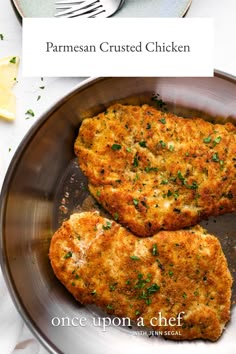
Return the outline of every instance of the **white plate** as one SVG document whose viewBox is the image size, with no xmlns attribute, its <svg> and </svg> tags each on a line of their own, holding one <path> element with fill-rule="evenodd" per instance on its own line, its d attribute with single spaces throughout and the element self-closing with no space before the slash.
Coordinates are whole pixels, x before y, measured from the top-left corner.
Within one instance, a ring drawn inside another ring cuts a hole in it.
<svg viewBox="0 0 236 354">
<path fill-rule="evenodd" d="M 126 0 L 121 10 L 116 13 L 115 17 L 182 17 L 186 12 L 191 3 L 191 0 Z M 54 0 L 12 0 L 17 10 L 22 17 L 53 17 L 55 12 Z"/>
</svg>

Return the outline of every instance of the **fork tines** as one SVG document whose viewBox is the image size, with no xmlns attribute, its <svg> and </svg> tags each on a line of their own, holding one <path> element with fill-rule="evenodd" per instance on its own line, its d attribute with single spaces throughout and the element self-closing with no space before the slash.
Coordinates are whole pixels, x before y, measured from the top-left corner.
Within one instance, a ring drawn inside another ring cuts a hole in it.
<svg viewBox="0 0 236 354">
<path fill-rule="evenodd" d="M 65 11 L 60 11 L 55 14 L 56 17 L 64 16 L 67 17 L 74 17 L 78 16 L 87 15 L 88 17 L 92 17 L 105 11 L 103 8 L 103 5 L 99 4 L 101 0 L 87 0 L 80 2 L 73 0 L 61 0 L 63 1 L 56 0 L 56 9 L 59 10 L 63 10 Z"/>
</svg>

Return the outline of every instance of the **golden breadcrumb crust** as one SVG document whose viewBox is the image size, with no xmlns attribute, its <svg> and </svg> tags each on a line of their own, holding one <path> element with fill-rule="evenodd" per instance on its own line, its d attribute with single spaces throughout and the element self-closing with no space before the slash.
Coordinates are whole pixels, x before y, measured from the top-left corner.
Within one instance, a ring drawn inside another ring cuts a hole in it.
<svg viewBox="0 0 236 354">
<path fill-rule="evenodd" d="M 199 225 L 188 230 L 172 231 L 162 231 L 152 237 L 138 238 L 114 221 L 102 217 L 96 212 L 85 212 L 78 214 L 73 214 L 54 235 L 51 242 L 49 255 L 52 267 L 56 276 L 79 302 L 83 304 L 95 304 L 111 314 L 120 317 L 129 317 L 133 322 L 142 317 L 145 325 L 150 327 L 150 319 L 157 317 L 159 311 L 165 319 L 176 318 L 180 312 L 184 312 L 183 318 L 180 323 L 173 326 L 159 326 L 155 323 L 151 327 L 156 330 L 179 331 L 181 335 L 171 335 L 167 338 L 180 340 L 202 338 L 214 341 L 218 339 L 230 317 L 230 305 L 232 278 L 227 267 L 227 263 L 219 242 L 216 237 L 208 234 Z"/>
<path fill-rule="evenodd" d="M 114 218 L 138 236 L 149 236 L 161 229 L 176 230 L 193 225 L 211 215 L 216 215 L 236 211 L 236 128 L 232 123 L 222 124 L 215 124 L 199 119 L 189 119 L 178 117 L 171 113 L 163 113 L 148 105 L 134 106 L 116 104 L 94 118 L 85 119 L 82 123 L 75 145 L 75 152 L 78 157 L 80 167 L 89 180 L 89 188 L 92 194 L 97 200 L 110 214 Z"/>
</svg>

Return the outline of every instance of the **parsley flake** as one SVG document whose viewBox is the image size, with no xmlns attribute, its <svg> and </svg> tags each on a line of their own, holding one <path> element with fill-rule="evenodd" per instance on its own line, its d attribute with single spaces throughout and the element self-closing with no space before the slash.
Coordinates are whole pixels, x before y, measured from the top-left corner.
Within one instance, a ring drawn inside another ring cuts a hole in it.
<svg viewBox="0 0 236 354">
<path fill-rule="evenodd" d="M 25 115 L 27 115 L 33 117 L 35 116 L 35 114 L 33 110 L 32 109 L 28 109 L 25 113 Z M 28 118 L 30 117 L 26 118 L 26 119 L 30 119 Z"/>
<path fill-rule="evenodd" d="M 15 64 L 16 62 L 16 57 L 12 57 L 9 62 Z"/>
<path fill-rule="evenodd" d="M 149 287 L 147 289 L 148 294 L 150 295 L 157 292 L 160 288 L 160 286 L 155 283 L 153 284 Z"/>
<path fill-rule="evenodd" d="M 164 148 L 166 147 L 166 143 L 161 140 L 160 142 L 159 140 L 159 143 L 163 149 Z"/>
<path fill-rule="evenodd" d="M 214 144 L 214 146 L 220 143 L 222 139 L 221 136 L 219 136 L 215 138 L 213 142 Z"/>
<path fill-rule="evenodd" d="M 66 259 L 73 257 L 72 256 L 72 252 L 70 251 L 66 253 L 63 258 Z"/>
<path fill-rule="evenodd" d="M 103 230 L 106 230 L 111 229 L 112 224 L 110 223 L 112 222 L 106 221 L 106 225 L 104 225 L 102 226 Z"/>
<path fill-rule="evenodd" d="M 211 136 L 209 136 L 205 138 L 204 137 L 203 142 L 207 144 L 211 142 Z"/>
<path fill-rule="evenodd" d="M 139 163 L 138 157 L 136 156 L 135 155 L 133 162 L 134 167 L 138 167 Z"/>
<path fill-rule="evenodd" d="M 161 122 L 162 124 L 166 124 L 166 119 L 164 118 L 162 118 L 158 121 Z"/>
<path fill-rule="evenodd" d="M 119 214 L 118 213 L 114 213 L 114 219 L 116 222 L 119 218 Z"/>
<path fill-rule="evenodd" d="M 218 154 L 219 153 L 214 153 L 212 156 L 212 161 L 217 162 L 221 161 L 220 160 Z"/>
<path fill-rule="evenodd" d="M 154 244 L 152 247 L 152 254 L 153 256 L 157 256 L 158 254 L 157 244 Z"/>
<path fill-rule="evenodd" d="M 141 259 L 137 256 L 133 255 L 129 257 L 133 260 L 139 260 Z"/>
<path fill-rule="evenodd" d="M 114 144 L 111 146 L 112 150 L 117 151 L 121 149 L 121 145 L 119 144 Z"/>
<path fill-rule="evenodd" d="M 142 147 L 146 147 L 146 141 L 142 141 L 138 143 L 140 144 L 139 145 Z"/>
</svg>

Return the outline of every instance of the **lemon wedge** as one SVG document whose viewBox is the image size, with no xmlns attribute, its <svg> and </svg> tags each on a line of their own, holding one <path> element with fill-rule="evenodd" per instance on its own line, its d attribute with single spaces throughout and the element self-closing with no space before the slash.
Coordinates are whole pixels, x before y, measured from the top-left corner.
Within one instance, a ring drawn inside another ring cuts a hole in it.
<svg viewBox="0 0 236 354">
<path fill-rule="evenodd" d="M 6 90 L 6 89 L 0 86 L 0 118 L 3 118 L 9 120 L 13 120 L 15 119 L 16 111 L 16 101 L 15 96 L 10 90 Z"/>
<path fill-rule="evenodd" d="M 19 63 L 19 57 L 7 57 L 0 59 L 0 117 L 9 120 L 14 120 L 16 113 L 16 101 L 15 96 L 11 91 L 14 84 L 15 84 L 18 71 Z"/>
</svg>

